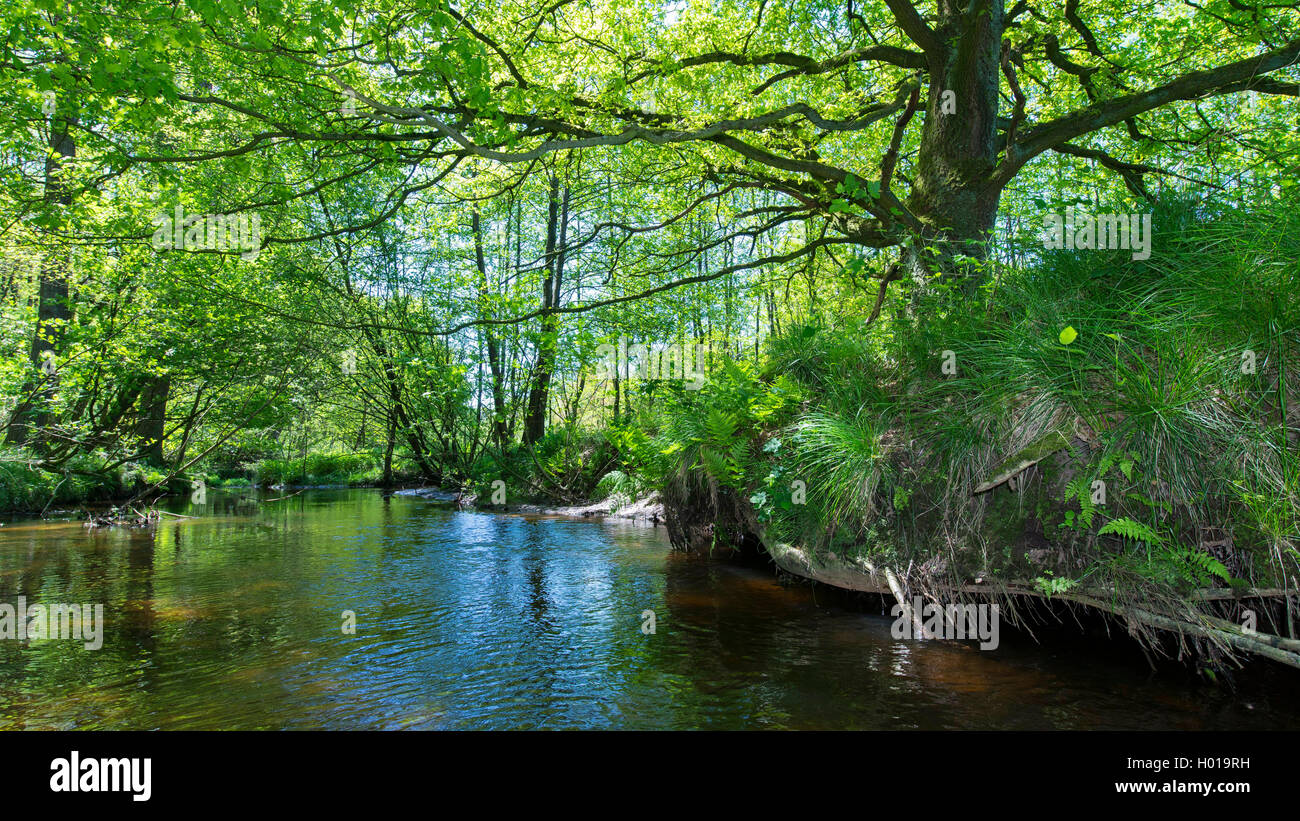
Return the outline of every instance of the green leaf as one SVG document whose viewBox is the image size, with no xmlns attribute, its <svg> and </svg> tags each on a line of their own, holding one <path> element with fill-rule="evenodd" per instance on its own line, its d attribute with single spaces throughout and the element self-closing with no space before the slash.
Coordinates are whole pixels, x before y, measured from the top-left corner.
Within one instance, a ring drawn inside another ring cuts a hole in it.
<svg viewBox="0 0 1300 821">
<path fill-rule="evenodd" d="M 1163 545 L 1163 538 L 1147 525 L 1127 517 L 1122 517 L 1110 521 L 1098 531 L 1099 535 L 1115 534 L 1134 541 L 1138 541 L 1153 545 Z"/>
<path fill-rule="evenodd" d="M 1062 345 L 1069 345 L 1077 338 L 1078 334 L 1076 330 L 1071 326 L 1066 326 L 1060 333 L 1058 338 Z"/>
</svg>

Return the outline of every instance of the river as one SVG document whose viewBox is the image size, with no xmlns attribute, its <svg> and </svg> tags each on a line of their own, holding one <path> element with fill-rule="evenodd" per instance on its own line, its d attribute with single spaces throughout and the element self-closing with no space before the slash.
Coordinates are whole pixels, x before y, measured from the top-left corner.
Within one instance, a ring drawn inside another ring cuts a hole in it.
<svg viewBox="0 0 1300 821">
<path fill-rule="evenodd" d="M 180 502 L 170 509 L 200 518 L 166 519 L 155 528 L 88 530 L 77 520 L 9 520 L 0 529 L 0 604 L 103 603 L 103 647 L 94 651 L 73 640 L 0 641 L 0 729 L 522 729 L 581 728 L 1052 729 L 1238 729 L 1300 727 L 1292 672 L 1253 664 L 1234 691 L 1204 683 L 1176 668 L 1153 673 L 1134 651 L 1100 639 L 1050 640 L 1040 644 L 1004 629 L 1000 648 L 981 652 L 973 643 L 895 641 L 879 605 L 821 588 L 780 582 L 767 570 L 671 551 L 662 529 L 627 523 L 451 511 L 428 502 L 369 490 L 320 490 L 261 505 L 238 501 L 242 494 L 211 492 L 204 508 Z M 345 610 L 355 614 L 355 632 L 346 632 Z"/>
</svg>

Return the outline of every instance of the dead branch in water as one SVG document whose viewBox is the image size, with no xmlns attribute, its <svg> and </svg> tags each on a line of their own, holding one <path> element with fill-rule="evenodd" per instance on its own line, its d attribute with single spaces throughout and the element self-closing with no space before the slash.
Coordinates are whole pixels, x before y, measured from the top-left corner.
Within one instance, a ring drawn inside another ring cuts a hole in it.
<svg viewBox="0 0 1300 821">
<path fill-rule="evenodd" d="M 156 525 L 161 519 L 160 511 L 156 509 L 149 509 L 143 513 L 128 505 L 124 508 L 113 507 L 105 515 L 88 514 L 87 520 L 83 523 L 83 527 L 92 528 L 121 526 L 132 527 L 146 527 Z M 128 515 L 126 511 L 133 515 Z"/>
</svg>

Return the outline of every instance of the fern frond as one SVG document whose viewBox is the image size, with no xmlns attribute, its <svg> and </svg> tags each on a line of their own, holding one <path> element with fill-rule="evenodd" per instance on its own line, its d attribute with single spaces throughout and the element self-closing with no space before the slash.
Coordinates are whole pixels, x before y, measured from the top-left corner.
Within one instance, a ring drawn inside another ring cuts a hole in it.
<svg viewBox="0 0 1300 821">
<path fill-rule="evenodd" d="M 1164 538 L 1151 528 L 1144 524 L 1128 517 L 1121 517 L 1110 521 L 1098 531 L 1099 535 L 1115 534 L 1134 541 L 1144 542 L 1150 545 L 1164 545 Z"/>
</svg>

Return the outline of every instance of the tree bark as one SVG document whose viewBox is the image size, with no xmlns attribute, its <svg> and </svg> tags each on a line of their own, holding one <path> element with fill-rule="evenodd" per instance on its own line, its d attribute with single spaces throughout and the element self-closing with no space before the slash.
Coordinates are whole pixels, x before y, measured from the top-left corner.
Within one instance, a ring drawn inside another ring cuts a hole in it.
<svg viewBox="0 0 1300 821">
<path fill-rule="evenodd" d="M 917 175 L 906 205 L 923 225 L 919 241 L 904 246 L 903 259 L 907 270 L 918 283 L 934 275 L 960 284 L 961 293 L 972 294 L 985 277 L 983 262 L 996 220 L 1002 185 L 994 181 L 998 152 L 998 127 L 1001 41 L 1004 28 L 1004 0 L 971 4 L 969 13 L 956 0 L 940 0 L 938 23 L 927 55 L 931 65 L 928 101 L 917 161 Z"/>
<path fill-rule="evenodd" d="M 557 321 L 553 311 L 558 305 L 562 281 L 571 189 L 565 185 L 561 206 L 558 177 L 552 175 L 550 182 L 546 250 L 546 263 L 543 284 L 543 305 L 541 319 L 541 334 L 533 383 L 530 393 L 523 437 L 524 444 L 531 445 L 540 440 L 545 432 L 547 412 L 549 403 L 549 388 L 555 364 L 557 337 Z"/>
<path fill-rule="evenodd" d="M 493 437 L 499 449 L 504 450 L 508 441 L 508 433 L 506 423 L 507 412 L 505 402 L 501 355 L 501 342 L 490 326 L 485 326 L 483 331 L 484 341 L 487 352 L 491 377 L 491 388 L 493 403 L 493 418 L 492 423 Z M 480 211 L 476 208 L 472 214 L 472 229 L 474 237 L 476 260 L 479 277 L 480 311 L 488 293 L 487 272 L 483 244 Z"/>
<path fill-rule="evenodd" d="M 163 452 L 163 441 L 166 435 L 166 411 L 170 390 L 170 375 L 149 377 L 140 400 L 140 416 L 136 433 L 145 441 L 141 456 L 151 464 L 159 466 L 164 465 Z"/>
<path fill-rule="evenodd" d="M 68 280 L 69 252 L 65 247 L 57 246 L 48 252 L 40 268 L 38 316 L 30 350 L 33 374 L 23 391 L 24 398 L 14 409 L 4 443 L 11 445 L 31 444 L 39 449 L 45 448 L 38 432 L 49 424 L 51 416 L 50 405 L 58 394 L 59 374 L 44 362 L 48 358 L 53 362 L 72 317 Z M 72 203 L 72 194 L 65 178 L 67 162 L 75 157 L 75 144 L 71 131 L 76 118 L 69 112 L 53 119 L 49 144 L 51 151 L 46 161 L 44 183 L 44 200 L 55 220 L 62 221 L 61 211 Z"/>
<path fill-rule="evenodd" d="M 390 409 L 387 430 L 383 468 L 383 475 L 381 481 L 381 487 L 388 488 L 394 486 L 394 479 L 392 465 L 396 439 L 397 414 Z"/>
</svg>

